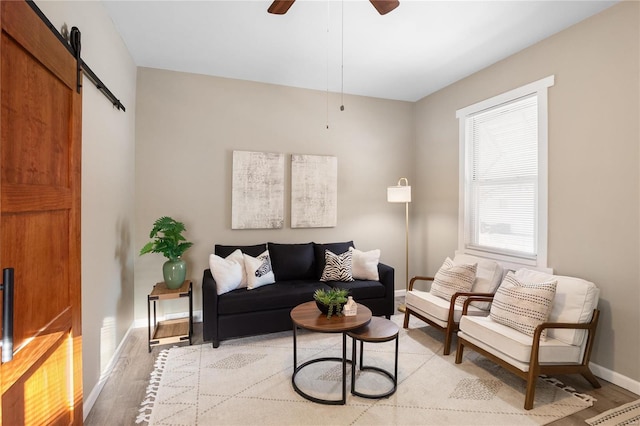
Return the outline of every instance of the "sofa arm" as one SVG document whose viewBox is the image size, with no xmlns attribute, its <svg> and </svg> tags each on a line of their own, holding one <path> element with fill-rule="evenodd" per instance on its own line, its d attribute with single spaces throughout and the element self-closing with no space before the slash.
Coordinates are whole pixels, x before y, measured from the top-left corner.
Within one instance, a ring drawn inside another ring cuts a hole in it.
<svg viewBox="0 0 640 426">
<path fill-rule="evenodd" d="M 217 347 L 219 343 L 218 334 L 217 314 L 218 302 L 217 286 L 210 269 L 205 269 L 204 271 L 202 283 L 202 301 L 203 323 L 203 341 L 213 341 L 213 346 Z"/>
<path fill-rule="evenodd" d="M 378 263 L 378 268 L 379 280 L 385 287 L 385 315 L 388 319 L 394 312 L 395 281 L 395 272 L 394 268 L 388 265 L 382 263 Z"/>
</svg>

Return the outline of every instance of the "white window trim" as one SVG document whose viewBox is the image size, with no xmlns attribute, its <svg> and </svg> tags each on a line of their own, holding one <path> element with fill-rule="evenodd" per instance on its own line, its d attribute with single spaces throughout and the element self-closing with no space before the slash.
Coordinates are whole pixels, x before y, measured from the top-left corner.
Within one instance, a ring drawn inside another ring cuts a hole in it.
<svg viewBox="0 0 640 426">
<path fill-rule="evenodd" d="M 548 227 L 548 88 L 554 85 L 556 78 L 552 75 L 547 77 L 458 110 L 455 115 L 459 122 L 459 207 L 458 230 L 458 251 L 464 253 L 481 257 L 494 259 L 510 265 L 514 269 L 525 267 L 552 272 L 547 266 Z M 466 128 L 465 117 L 478 112 L 534 93 L 538 95 L 538 174 L 539 178 L 538 197 L 538 206 L 537 255 L 535 260 L 475 250 L 466 247 L 465 236 L 465 219 L 468 215 L 466 210 L 465 195 L 465 180 L 471 166 L 470 162 L 465 160 L 467 156 L 465 139 L 466 135 Z"/>
</svg>

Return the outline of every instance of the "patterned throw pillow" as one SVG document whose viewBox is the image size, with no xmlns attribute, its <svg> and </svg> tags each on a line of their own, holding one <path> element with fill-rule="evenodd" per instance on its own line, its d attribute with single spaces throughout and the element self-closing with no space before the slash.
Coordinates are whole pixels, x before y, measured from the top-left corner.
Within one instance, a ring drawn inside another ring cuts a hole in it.
<svg viewBox="0 0 640 426">
<path fill-rule="evenodd" d="M 268 249 L 257 257 L 254 257 L 244 254 L 244 258 L 248 284 L 247 287 L 250 290 L 266 285 L 275 283 L 275 277 L 272 269 Z"/>
<path fill-rule="evenodd" d="M 434 295 L 450 301 L 454 294 L 460 292 L 469 292 L 474 284 L 477 268 L 477 264 L 464 264 L 456 265 L 448 256 L 445 261 L 435 276 L 429 292 Z M 462 305 L 465 298 L 457 298 L 456 304 Z"/>
<path fill-rule="evenodd" d="M 513 273 L 509 271 L 495 294 L 490 311 L 490 319 L 533 337 L 536 327 L 547 320 L 551 310 L 556 291 L 557 280 L 552 280 L 540 283 L 524 283 L 517 279 Z M 541 334 L 541 340 L 546 340 L 546 329 Z"/>
<path fill-rule="evenodd" d="M 325 266 L 320 281 L 326 282 L 327 281 L 336 281 L 349 282 L 354 281 L 352 274 L 352 251 L 347 251 L 339 255 L 335 254 L 329 250 L 325 250 Z"/>
</svg>

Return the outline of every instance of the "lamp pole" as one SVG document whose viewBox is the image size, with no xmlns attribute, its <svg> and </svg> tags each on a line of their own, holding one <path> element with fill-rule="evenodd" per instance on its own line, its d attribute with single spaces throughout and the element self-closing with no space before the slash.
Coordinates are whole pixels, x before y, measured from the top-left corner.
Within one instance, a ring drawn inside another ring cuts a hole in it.
<svg viewBox="0 0 640 426">
<path fill-rule="evenodd" d="M 398 184 L 392 187 L 388 187 L 387 192 L 387 201 L 393 203 L 405 203 L 405 295 L 409 290 L 409 204 L 411 201 L 411 187 L 408 182 L 408 179 L 403 177 L 399 179 Z M 404 303 L 399 305 L 398 309 L 402 312 L 406 311 L 406 306 Z"/>
<path fill-rule="evenodd" d="M 405 234 L 406 232 L 405 239 L 405 297 L 406 299 L 406 294 L 409 290 L 409 204 L 407 201 L 405 204 Z M 406 304 L 402 303 L 404 304 L 399 305 L 399 311 L 405 312 L 406 308 Z"/>
</svg>

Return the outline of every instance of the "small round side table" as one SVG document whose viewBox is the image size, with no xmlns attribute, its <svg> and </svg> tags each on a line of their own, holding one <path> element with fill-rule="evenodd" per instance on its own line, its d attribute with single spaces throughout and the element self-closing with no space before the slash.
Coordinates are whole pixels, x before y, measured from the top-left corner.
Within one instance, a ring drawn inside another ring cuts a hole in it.
<svg viewBox="0 0 640 426">
<path fill-rule="evenodd" d="M 352 344 L 352 363 L 351 376 L 352 388 L 351 393 L 361 397 L 375 399 L 387 397 L 395 393 L 397 386 L 398 358 L 398 345 L 399 327 L 391 321 L 380 317 L 372 317 L 370 322 L 366 325 L 353 331 L 348 331 L 347 335 L 353 339 Z M 356 384 L 355 375 L 356 365 L 356 341 L 360 341 L 360 356 L 359 360 L 360 366 L 360 370 L 371 370 L 376 371 L 385 375 L 390 378 L 393 384 L 392 389 L 387 392 L 379 394 L 366 394 L 356 391 Z M 394 372 L 393 374 L 379 367 L 373 366 L 366 366 L 363 364 L 364 342 L 373 343 L 389 342 L 395 339 L 395 353 Z"/>
</svg>

